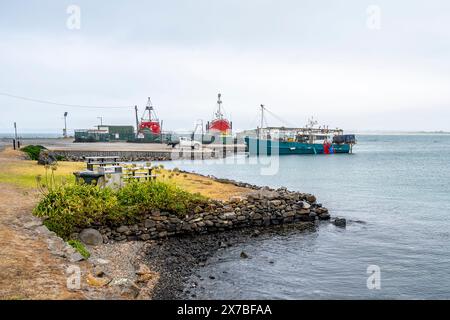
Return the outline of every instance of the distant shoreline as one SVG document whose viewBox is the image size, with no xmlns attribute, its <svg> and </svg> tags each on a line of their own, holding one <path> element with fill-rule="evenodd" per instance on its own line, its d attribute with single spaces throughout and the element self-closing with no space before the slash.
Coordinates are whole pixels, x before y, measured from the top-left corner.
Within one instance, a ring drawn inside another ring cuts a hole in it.
<svg viewBox="0 0 450 320">
<path fill-rule="evenodd" d="M 361 136 L 370 135 L 385 135 L 383 136 L 390 135 L 450 135 L 450 132 L 446 131 L 359 131 L 345 130 L 351 132 L 357 135 L 363 135 Z M 43 139 L 55 140 L 56 139 L 63 139 L 62 135 L 55 133 L 23 133 L 19 134 L 19 138 L 24 140 Z M 0 141 L 7 141 L 14 138 L 14 133 L 0 133 Z"/>
</svg>

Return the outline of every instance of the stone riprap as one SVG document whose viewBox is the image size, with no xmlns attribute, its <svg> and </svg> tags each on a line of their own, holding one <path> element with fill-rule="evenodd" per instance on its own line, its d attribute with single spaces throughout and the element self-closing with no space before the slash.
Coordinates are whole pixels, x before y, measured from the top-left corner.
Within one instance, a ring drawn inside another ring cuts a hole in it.
<svg viewBox="0 0 450 320">
<path fill-rule="evenodd" d="M 149 240 L 179 235 L 212 233 L 239 228 L 276 225 L 299 222 L 311 222 L 317 220 L 329 220 L 330 216 L 327 209 L 317 202 L 314 195 L 290 191 L 285 188 L 276 189 L 262 188 L 256 189 L 255 187 L 244 196 L 233 197 L 228 201 L 209 200 L 204 204 L 197 206 L 193 211 L 182 216 L 159 210 L 153 210 L 148 214 L 144 215 L 138 223 L 132 225 L 108 226 L 92 226 L 101 233 L 104 242 L 119 241 Z M 72 237 L 79 237 L 75 233 Z"/>
</svg>

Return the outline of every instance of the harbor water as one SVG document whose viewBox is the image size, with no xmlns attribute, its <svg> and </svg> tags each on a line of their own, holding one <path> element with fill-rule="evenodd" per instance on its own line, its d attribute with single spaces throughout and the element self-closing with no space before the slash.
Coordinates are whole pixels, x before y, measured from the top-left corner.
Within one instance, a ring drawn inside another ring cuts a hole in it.
<svg viewBox="0 0 450 320">
<path fill-rule="evenodd" d="M 405 299 L 450 298 L 450 135 L 358 135 L 358 144 L 354 149 L 354 154 L 284 156 L 279 158 L 277 169 L 272 175 L 260 174 L 264 164 L 244 163 L 220 163 L 216 161 L 201 161 L 164 163 L 168 167 L 177 167 L 190 171 L 262 185 L 287 188 L 314 194 L 323 205 L 329 209 L 332 216 L 344 217 L 349 221 L 346 228 L 339 228 L 330 223 L 320 223 L 316 231 L 291 233 L 268 238 L 263 237 L 219 251 L 206 265 L 198 270 L 201 280 L 196 288 L 191 290 L 200 299 L 316 299 L 327 298 L 382 299 L 386 298 Z M 378 270 L 375 285 L 367 285 L 371 270 Z M 240 259 L 240 251 L 246 251 L 250 259 Z"/>
</svg>

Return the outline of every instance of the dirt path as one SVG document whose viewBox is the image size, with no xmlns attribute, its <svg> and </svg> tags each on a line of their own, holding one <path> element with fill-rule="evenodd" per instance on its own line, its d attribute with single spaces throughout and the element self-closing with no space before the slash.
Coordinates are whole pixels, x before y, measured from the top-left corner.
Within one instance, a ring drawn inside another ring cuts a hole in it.
<svg viewBox="0 0 450 320">
<path fill-rule="evenodd" d="M 67 261 L 54 255 L 49 251 L 46 236 L 29 227 L 33 222 L 31 212 L 38 198 L 36 191 L 32 191 L 13 186 L 9 184 L 0 184 L 0 299 L 73 299 L 80 298 L 82 294 L 68 291 L 66 287 L 65 265 Z M 3 161 L 20 161 L 19 154 L 13 151 L 3 151 L 0 157 L 0 167 Z"/>
<path fill-rule="evenodd" d="M 30 216 L 33 205 L 36 201 L 36 195 L 10 186 L 0 184 L 0 299 L 63 299 L 80 298 L 80 294 L 69 292 L 66 288 L 66 277 L 64 273 L 66 261 L 51 254 L 46 241 L 45 236 L 24 227 L 25 224 L 30 223 Z"/>
</svg>

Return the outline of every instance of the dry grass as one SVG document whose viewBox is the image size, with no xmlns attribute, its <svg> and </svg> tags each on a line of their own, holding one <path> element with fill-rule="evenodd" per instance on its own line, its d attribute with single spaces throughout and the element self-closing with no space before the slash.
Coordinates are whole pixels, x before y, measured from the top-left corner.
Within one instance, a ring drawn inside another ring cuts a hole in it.
<svg viewBox="0 0 450 320">
<path fill-rule="evenodd" d="M 173 183 L 187 191 L 194 193 L 197 192 L 206 197 L 219 200 L 227 200 L 231 197 L 236 196 L 241 196 L 248 193 L 251 190 L 230 184 L 220 183 L 208 178 L 193 174 L 176 172 L 163 169 L 159 169 L 158 178 L 160 180 Z"/>
</svg>

